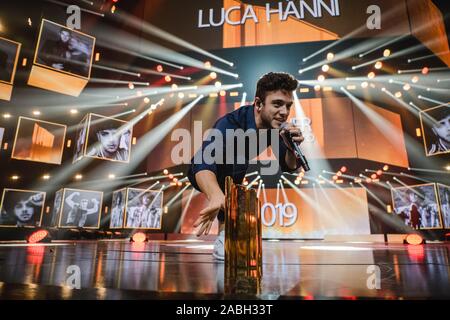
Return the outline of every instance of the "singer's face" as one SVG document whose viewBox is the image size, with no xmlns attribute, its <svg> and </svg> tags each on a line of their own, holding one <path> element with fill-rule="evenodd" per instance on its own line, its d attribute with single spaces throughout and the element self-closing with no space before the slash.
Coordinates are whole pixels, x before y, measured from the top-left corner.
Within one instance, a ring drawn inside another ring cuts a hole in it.
<svg viewBox="0 0 450 320">
<path fill-rule="evenodd" d="M 282 123 L 286 122 L 290 113 L 291 108 L 294 102 L 292 92 L 279 90 L 277 91 L 272 91 L 267 93 L 266 98 L 262 107 L 260 111 L 261 113 L 261 118 L 263 125 L 267 128 L 279 129 Z"/>
</svg>

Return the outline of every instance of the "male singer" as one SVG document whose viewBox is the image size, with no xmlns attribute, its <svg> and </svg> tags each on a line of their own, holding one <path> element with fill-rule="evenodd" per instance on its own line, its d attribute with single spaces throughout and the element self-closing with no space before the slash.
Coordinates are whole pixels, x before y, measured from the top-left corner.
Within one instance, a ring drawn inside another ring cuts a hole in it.
<svg viewBox="0 0 450 320">
<path fill-rule="evenodd" d="M 254 104 L 242 107 L 224 116 L 217 121 L 214 127 L 222 132 L 222 137 L 227 138 L 226 130 L 236 130 L 240 129 L 244 131 L 250 130 L 273 129 L 280 130 L 276 137 L 283 142 L 278 144 L 268 141 L 268 145 L 278 145 L 280 150 L 272 150 L 278 159 L 282 171 L 292 172 L 298 169 L 300 165 L 286 137 L 287 130 L 289 131 L 294 142 L 299 144 L 304 141 L 301 131 L 296 127 L 290 124 L 286 124 L 291 108 L 294 103 L 293 92 L 298 86 L 297 80 L 291 75 L 284 73 L 276 73 L 270 72 L 262 77 L 258 82 Z M 209 164 L 205 162 L 197 163 L 192 159 L 188 175 L 190 181 L 195 188 L 204 193 L 209 201 L 208 207 L 201 211 L 198 219 L 193 227 L 199 227 L 197 235 L 208 234 L 214 221 L 217 217 L 219 221 L 219 235 L 214 246 L 213 256 L 218 260 L 224 260 L 224 209 L 225 199 L 224 190 L 226 177 L 231 176 L 235 183 L 242 183 L 248 168 L 249 154 L 240 155 L 235 152 L 234 159 L 244 156 L 247 161 L 244 165 L 236 161 L 232 164 L 213 163 Z M 217 143 L 216 140 L 205 140 L 199 152 L 203 152 L 212 143 Z M 224 141 L 220 146 L 225 146 L 228 141 Z M 245 148 L 247 154 L 249 148 Z M 283 125 L 283 130 L 279 128 Z"/>
</svg>

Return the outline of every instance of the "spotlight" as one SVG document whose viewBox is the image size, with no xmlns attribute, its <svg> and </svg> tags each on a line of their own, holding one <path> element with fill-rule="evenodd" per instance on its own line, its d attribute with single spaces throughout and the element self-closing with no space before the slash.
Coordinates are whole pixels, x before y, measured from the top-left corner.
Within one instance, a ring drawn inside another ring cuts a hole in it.
<svg viewBox="0 0 450 320">
<path fill-rule="evenodd" d="M 368 86 L 368 82 L 364 81 L 366 82 L 362 82 L 361 87 L 363 88 L 367 88 Z"/>
<path fill-rule="evenodd" d="M 217 73 L 215 72 L 211 72 L 210 74 L 210 78 L 214 80 L 217 78 Z"/>
<path fill-rule="evenodd" d="M 145 233 L 141 232 L 137 232 L 130 238 L 130 242 L 139 243 L 143 243 L 148 241 Z"/>
<path fill-rule="evenodd" d="M 41 115 L 41 112 L 39 110 L 35 110 L 31 113 L 35 116 L 37 116 Z"/>
<path fill-rule="evenodd" d="M 49 180 L 50 179 L 50 175 L 47 174 L 43 176 L 44 181 L 45 180 Z"/>
<path fill-rule="evenodd" d="M 43 242 L 51 242 L 51 240 L 49 236 L 49 232 L 46 230 L 43 229 L 35 231 L 28 236 L 26 240 L 27 242 L 28 243 L 33 244 Z"/>
<path fill-rule="evenodd" d="M 132 90 L 135 88 L 134 84 L 130 82 L 128 85 L 128 87 L 131 91 Z"/>
<path fill-rule="evenodd" d="M 314 85 L 314 90 L 316 91 L 320 91 L 321 87 L 320 85 L 316 85 L 315 87 Z"/>
<path fill-rule="evenodd" d="M 163 171 L 164 175 L 168 175 L 169 173 L 170 172 L 166 169 Z"/>
<path fill-rule="evenodd" d="M 388 165 L 384 165 L 383 167 L 383 171 L 388 171 L 389 170 L 389 166 Z"/>
<path fill-rule="evenodd" d="M 421 72 L 422 74 L 427 75 L 429 72 L 429 68 L 428 67 L 424 67 Z"/>
<path fill-rule="evenodd" d="M 172 81 L 172 78 L 171 77 L 167 75 L 168 76 L 164 76 L 166 77 L 164 78 L 167 83 L 168 81 L 168 83 Z"/>
<path fill-rule="evenodd" d="M 83 176 L 81 174 L 77 174 L 75 177 L 76 180 L 82 180 Z"/>
<path fill-rule="evenodd" d="M 156 69 L 158 72 L 163 72 L 163 69 L 162 65 L 158 65 Z"/>
<path fill-rule="evenodd" d="M 177 90 L 178 89 L 178 85 L 176 84 L 172 84 L 171 89 L 173 90 Z"/>
<path fill-rule="evenodd" d="M 11 115 L 9 113 L 5 113 L 4 115 L 3 113 L 3 118 L 7 119 L 11 118 Z"/>
<path fill-rule="evenodd" d="M 383 67 L 383 63 L 380 61 L 379 61 L 375 63 L 375 68 L 379 70 L 380 69 Z"/>
<path fill-rule="evenodd" d="M 419 77 L 418 76 L 414 76 L 411 81 L 413 82 L 411 83 L 415 83 L 419 82 Z"/>
<path fill-rule="evenodd" d="M 375 73 L 374 72 L 370 72 L 368 75 L 368 78 L 371 79 L 375 78 Z"/>
<path fill-rule="evenodd" d="M 421 235 L 413 233 L 415 234 L 408 234 L 404 240 L 404 244 L 414 245 L 418 245 L 426 243 L 425 242 L 425 241 Z"/>
<path fill-rule="evenodd" d="M 111 180 L 116 178 L 117 177 L 113 174 L 109 174 L 108 177 L 108 179 L 112 179 Z"/>
<path fill-rule="evenodd" d="M 215 86 L 216 88 L 220 88 L 222 85 L 223 84 L 219 81 L 217 81 L 216 83 L 215 81 Z"/>
<path fill-rule="evenodd" d="M 325 80 L 325 76 L 323 75 L 319 75 L 317 80 L 320 82 L 323 82 Z"/>
<path fill-rule="evenodd" d="M 375 180 L 376 178 L 377 180 L 377 175 L 376 174 L 372 174 L 371 177 L 371 179 Z"/>
<path fill-rule="evenodd" d="M 223 97 L 226 96 L 226 91 L 222 90 L 222 92 L 221 90 L 219 94 L 221 94 L 219 95 Z"/>
<path fill-rule="evenodd" d="M 411 86 L 409 84 L 405 84 L 403 87 L 403 90 L 407 91 L 411 89 Z"/>
<path fill-rule="evenodd" d="M 389 57 L 391 55 L 391 51 L 389 49 L 385 49 L 383 53 L 384 58 L 385 57 Z"/>
<path fill-rule="evenodd" d="M 399 91 L 395 93 L 395 97 L 397 98 L 401 98 L 402 97 L 402 93 Z"/>
<path fill-rule="evenodd" d="M 339 170 L 343 173 L 345 173 L 347 171 L 347 167 L 344 166 Z"/>
<path fill-rule="evenodd" d="M 206 69 L 210 69 L 211 67 L 211 62 L 210 61 L 206 61 L 204 64 L 204 66 Z"/>
<path fill-rule="evenodd" d="M 184 97 L 185 96 L 183 92 L 180 92 L 178 95 L 179 100 L 180 99 L 183 99 Z"/>
<path fill-rule="evenodd" d="M 144 101 L 145 105 L 146 104 L 150 103 L 150 99 L 147 97 L 145 97 L 143 101 Z"/>
<path fill-rule="evenodd" d="M 327 55 L 326 59 L 329 61 L 332 61 L 334 58 L 334 54 L 331 52 L 330 51 Z"/>
<path fill-rule="evenodd" d="M 326 64 L 322 66 L 322 71 L 324 72 L 328 72 L 330 68 L 328 67 L 330 66 Z"/>
<path fill-rule="evenodd" d="M 383 171 L 381 170 L 377 170 L 376 174 L 379 176 L 381 176 L 383 173 Z"/>
<path fill-rule="evenodd" d="M 11 178 L 11 180 L 17 181 L 17 179 L 18 181 L 20 177 L 16 175 L 13 175 Z"/>
</svg>

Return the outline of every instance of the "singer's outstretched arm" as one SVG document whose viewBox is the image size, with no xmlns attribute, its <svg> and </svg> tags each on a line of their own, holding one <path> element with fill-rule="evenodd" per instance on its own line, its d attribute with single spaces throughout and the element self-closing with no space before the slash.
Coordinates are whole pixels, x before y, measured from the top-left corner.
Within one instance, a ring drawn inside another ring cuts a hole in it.
<svg viewBox="0 0 450 320">
<path fill-rule="evenodd" d="M 197 235 L 199 236 L 203 234 L 208 235 L 212 225 L 221 209 L 224 210 L 225 202 L 225 196 L 218 184 L 217 178 L 214 172 L 207 170 L 203 170 L 196 173 L 195 177 L 197 184 L 200 189 L 207 197 L 209 202 L 207 207 L 200 212 L 200 215 L 196 222 L 195 221 L 194 227 L 202 226 L 198 229 Z"/>
</svg>

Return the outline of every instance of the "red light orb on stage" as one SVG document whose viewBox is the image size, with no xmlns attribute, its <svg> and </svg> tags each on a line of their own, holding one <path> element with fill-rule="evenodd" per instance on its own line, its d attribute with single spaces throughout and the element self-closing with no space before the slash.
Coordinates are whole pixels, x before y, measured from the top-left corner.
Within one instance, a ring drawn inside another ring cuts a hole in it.
<svg viewBox="0 0 450 320">
<path fill-rule="evenodd" d="M 410 234 L 405 238 L 405 242 L 410 245 L 419 245 L 424 243 L 424 239 L 418 234 Z"/>
<path fill-rule="evenodd" d="M 158 72 L 163 72 L 163 69 L 162 65 L 158 65 L 156 69 Z"/>
<path fill-rule="evenodd" d="M 167 82 L 171 82 L 172 80 L 172 78 L 171 77 L 167 75 L 166 77 L 165 75 L 165 81 Z"/>
<path fill-rule="evenodd" d="M 343 173 L 345 173 L 347 171 L 347 167 L 344 166 L 339 170 Z"/>
<path fill-rule="evenodd" d="M 377 180 L 377 175 L 376 174 L 372 174 L 371 177 L 371 179 L 375 180 L 376 178 Z"/>
<path fill-rule="evenodd" d="M 141 232 L 138 232 L 136 233 L 132 236 L 131 241 L 135 243 L 144 243 L 146 241 L 146 237 L 145 233 Z"/>
<path fill-rule="evenodd" d="M 379 170 L 375 173 L 379 176 L 381 176 L 383 173 L 383 171 L 381 170 Z"/>
<path fill-rule="evenodd" d="M 39 230 L 34 232 L 28 237 L 27 241 L 28 243 L 33 244 L 38 243 L 45 239 L 49 234 L 50 233 L 46 230 Z"/>
<path fill-rule="evenodd" d="M 427 75 L 429 72 L 429 68 L 428 67 L 424 67 L 421 72 L 422 72 L 423 75 Z"/>
<path fill-rule="evenodd" d="M 170 172 L 166 169 L 163 171 L 164 175 L 168 175 L 169 173 Z"/>
</svg>

